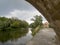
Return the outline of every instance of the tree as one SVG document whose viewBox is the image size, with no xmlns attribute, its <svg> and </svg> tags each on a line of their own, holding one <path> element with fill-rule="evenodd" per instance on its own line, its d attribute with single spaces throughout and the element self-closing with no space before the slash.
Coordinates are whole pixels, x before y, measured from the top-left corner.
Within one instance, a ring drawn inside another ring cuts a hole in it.
<svg viewBox="0 0 60 45">
<path fill-rule="evenodd" d="M 37 15 L 35 16 L 34 17 L 34 18 L 30 19 L 35 22 L 33 23 L 32 24 L 31 22 L 30 27 L 36 28 L 39 24 L 41 27 L 42 23 L 42 17 Z"/>
<path fill-rule="evenodd" d="M 28 28 L 28 23 L 26 21 L 17 19 L 18 18 L 12 18 L 0 17 L 0 30 L 5 31 L 15 29 L 13 30 L 18 29 L 25 28 L 23 29 Z"/>
</svg>

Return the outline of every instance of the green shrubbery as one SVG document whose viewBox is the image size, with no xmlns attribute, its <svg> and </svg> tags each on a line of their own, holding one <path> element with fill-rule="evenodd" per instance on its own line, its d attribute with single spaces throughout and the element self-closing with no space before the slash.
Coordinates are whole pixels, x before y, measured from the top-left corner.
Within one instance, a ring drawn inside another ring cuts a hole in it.
<svg viewBox="0 0 60 45">
<path fill-rule="evenodd" d="M 14 29 L 18 28 L 16 29 L 21 28 L 28 28 L 28 23 L 26 21 L 13 18 L 10 18 L 0 17 L 0 30 L 5 31 Z"/>
<path fill-rule="evenodd" d="M 42 27 L 42 17 L 37 15 L 33 17 L 35 18 L 32 19 L 33 22 L 34 20 L 34 22 L 30 24 L 30 28 L 32 28 L 32 35 L 35 35 Z"/>
<path fill-rule="evenodd" d="M 29 26 L 27 22 L 23 20 L 15 19 L 17 18 L 12 18 L 0 17 L 0 42 L 6 42 L 4 41 L 15 39 L 20 37 L 26 35 L 26 34 L 28 31 L 28 26 Z"/>
<path fill-rule="evenodd" d="M 30 24 L 31 29 L 32 28 L 36 28 L 38 25 L 42 26 L 42 17 L 37 15 L 36 16 L 35 15 L 33 19 L 30 20 L 34 21 L 34 22 Z"/>
</svg>

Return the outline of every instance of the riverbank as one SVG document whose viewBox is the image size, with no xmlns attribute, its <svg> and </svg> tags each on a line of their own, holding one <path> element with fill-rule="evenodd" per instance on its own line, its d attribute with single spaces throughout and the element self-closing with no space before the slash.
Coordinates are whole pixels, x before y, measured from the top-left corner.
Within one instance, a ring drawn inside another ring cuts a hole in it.
<svg viewBox="0 0 60 45">
<path fill-rule="evenodd" d="M 37 28 L 32 29 L 32 33 L 33 37 L 36 33 L 38 33 L 39 30 L 42 29 L 42 26 L 38 25 L 40 26 L 35 27 Z"/>
<path fill-rule="evenodd" d="M 52 28 L 45 28 L 41 30 L 34 36 L 34 38 L 25 45 L 60 45 L 58 42 L 58 41 L 55 36 L 56 36 L 56 34 Z"/>
</svg>

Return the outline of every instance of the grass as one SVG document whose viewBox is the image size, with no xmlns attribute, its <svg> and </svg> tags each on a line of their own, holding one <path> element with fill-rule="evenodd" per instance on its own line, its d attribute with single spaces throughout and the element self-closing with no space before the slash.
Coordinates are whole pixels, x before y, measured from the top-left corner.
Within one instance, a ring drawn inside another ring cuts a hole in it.
<svg viewBox="0 0 60 45">
<path fill-rule="evenodd" d="M 34 36 L 42 27 L 43 26 L 38 26 L 34 29 L 32 29 L 32 35 Z"/>
</svg>

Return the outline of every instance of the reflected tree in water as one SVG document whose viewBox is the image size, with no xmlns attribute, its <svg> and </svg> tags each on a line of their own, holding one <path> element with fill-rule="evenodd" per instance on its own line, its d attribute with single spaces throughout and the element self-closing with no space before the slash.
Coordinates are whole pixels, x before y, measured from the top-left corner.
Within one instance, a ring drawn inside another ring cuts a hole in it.
<svg viewBox="0 0 60 45">
<path fill-rule="evenodd" d="M 26 35 L 26 34 L 28 31 L 28 23 L 26 21 L 17 19 L 15 18 L 10 18 L 0 17 L 0 42 L 5 42 L 9 40 L 13 40 L 21 37 L 25 35 Z"/>
</svg>

